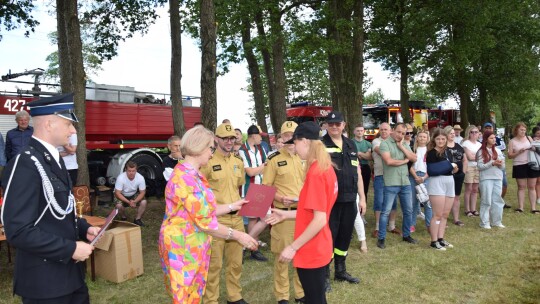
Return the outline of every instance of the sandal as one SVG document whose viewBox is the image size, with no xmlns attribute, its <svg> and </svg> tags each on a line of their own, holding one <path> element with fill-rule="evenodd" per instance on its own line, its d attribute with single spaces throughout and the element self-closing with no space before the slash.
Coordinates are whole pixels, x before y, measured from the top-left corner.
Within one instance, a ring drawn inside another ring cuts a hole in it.
<svg viewBox="0 0 540 304">
<path fill-rule="evenodd" d="M 520 208 L 516 208 L 515 211 L 517 213 L 523 213 L 523 210 Z"/>
<path fill-rule="evenodd" d="M 531 213 L 536 214 L 540 213 L 540 210 L 531 210 Z"/>
<path fill-rule="evenodd" d="M 473 216 L 471 211 L 465 211 L 465 216 L 470 217 L 472 217 Z"/>
<path fill-rule="evenodd" d="M 455 221 L 454 224 L 458 226 L 460 226 L 460 227 L 465 225 L 463 222 L 458 220 L 459 221 Z"/>
<path fill-rule="evenodd" d="M 479 216 L 480 215 L 478 211 L 474 210 L 476 211 L 471 212 L 473 216 Z"/>
</svg>

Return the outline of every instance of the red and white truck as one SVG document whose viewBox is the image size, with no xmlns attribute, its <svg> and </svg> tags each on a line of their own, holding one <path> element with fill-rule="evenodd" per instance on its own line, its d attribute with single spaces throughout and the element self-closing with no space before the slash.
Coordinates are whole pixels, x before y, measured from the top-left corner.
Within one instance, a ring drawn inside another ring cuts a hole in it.
<svg viewBox="0 0 540 304">
<path fill-rule="evenodd" d="M 162 160 L 160 153 L 156 150 L 166 147 L 168 138 L 174 133 L 172 117 L 172 106 L 166 102 L 170 95 L 142 92 L 138 92 L 131 87 L 91 84 L 86 90 L 86 147 L 88 151 L 88 161 L 91 185 L 114 185 L 116 177 L 122 172 L 126 163 L 131 160 L 138 164 L 138 172 L 144 176 L 148 184 L 150 194 L 157 190 L 163 189 Z M 16 92 L 0 91 L 0 131 L 5 138 L 7 131 L 16 127 L 15 113 L 23 109 L 27 110 L 27 104 L 39 98 L 31 93 L 47 95 L 47 93 L 20 90 Z M 197 98 L 184 96 L 183 104 L 184 123 L 187 130 L 195 124 L 201 120 L 201 108 L 191 106 L 191 100 Z M 3 83 L 14 82 L 27 85 L 32 83 L 28 82 L 4 80 Z"/>
</svg>

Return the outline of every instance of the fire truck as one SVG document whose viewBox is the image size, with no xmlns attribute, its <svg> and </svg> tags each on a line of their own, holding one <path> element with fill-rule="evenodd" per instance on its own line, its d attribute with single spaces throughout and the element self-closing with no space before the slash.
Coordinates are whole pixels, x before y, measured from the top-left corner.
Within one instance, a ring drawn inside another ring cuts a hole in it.
<svg viewBox="0 0 540 304">
<path fill-rule="evenodd" d="M 88 161 L 91 184 L 95 186 L 100 185 L 107 185 L 112 186 L 128 161 L 133 161 L 138 164 L 138 172 L 144 176 L 148 187 L 147 193 L 151 195 L 162 191 L 164 182 L 161 155 L 158 149 L 163 149 L 167 144 L 167 139 L 173 134 L 172 109 L 167 100 L 170 96 L 166 94 L 158 93 L 138 92 L 132 87 L 95 84 L 91 84 L 86 89 L 86 147 L 88 151 Z M 0 93 L 0 131 L 5 138 L 7 131 L 15 127 L 15 113 L 21 110 L 28 110 L 27 105 L 41 96 L 52 95 L 57 93 L 47 93 L 39 91 L 39 85 L 44 86 L 36 80 L 32 89 L 27 91 L 19 89 L 15 92 L 4 91 Z M 184 122 L 186 129 L 191 128 L 196 122 L 200 121 L 201 113 L 200 107 L 192 107 L 192 100 L 198 97 L 183 96 L 183 106 Z M 9 74 L 1 78 L 3 83 L 31 84 L 31 82 L 15 81 L 9 79 L 26 75 L 36 75 L 27 72 L 18 74 Z"/>
<path fill-rule="evenodd" d="M 443 109 L 440 107 L 436 109 L 428 109 L 428 125 L 429 129 L 436 127 L 445 127 L 449 125 L 453 126 L 456 124 L 460 124 L 461 120 L 460 119 L 460 110 L 452 109 Z"/>
<path fill-rule="evenodd" d="M 401 109 L 398 101 L 385 101 L 384 103 L 372 105 L 367 105 L 363 106 L 363 122 L 365 130 L 365 138 L 371 141 L 375 138 L 379 131 L 378 127 L 381 123 L 386 122 L 392 125 L 399 122 L 403 122 L 401 115 Z M 287 109 L 287 119 L 300 123 L 307 121 L 313 121 L 320 122 L 325 120 L 328 113 L 332 112 L 332 107 L 328 106 L 317 106 L 311 105 L 306 102 L 293 104 Z M 428 115 L 428 110 L 423 106 L 421 102 L 411 101 L 410 113 L 414 121 L 415 126 L 420 127 L 422 123 L 427 122 Z"/>
</svg>

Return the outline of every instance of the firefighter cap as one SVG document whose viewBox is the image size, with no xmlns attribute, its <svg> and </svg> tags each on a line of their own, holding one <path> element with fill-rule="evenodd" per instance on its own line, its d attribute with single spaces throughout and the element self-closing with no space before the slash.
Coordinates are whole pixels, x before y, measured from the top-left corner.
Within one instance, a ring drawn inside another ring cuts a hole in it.
<svg viewBox="0 0 540 304">
<path fill-rule="evenodd" d="M 73 93 L 67 93 L 69 94 L 56 95 L 56 96 L 40 98 L 39 100 L 29 103 L 28 107 L 30 108 L 30 114 L 32 117 L 48 115 L 56 115 L 74 122 L 79 122 L 74 112 L 74 104 Z"/>
<path fill-rule="evenodd" d="M 294 132 L 298 125 L 296 122 L 292 121 L 286 121 L 282 124 L 280 132 L 282 134 L 288 132 Z"/>
<path fill-rule="evenodd" d="M 329 113 L 326 118 L 326 122 L 331 123 L 336 123 L 343 122 L 344 120 L 343 114 L 341 112 L 335 111 L 333 111 Z"/>
<path fill-rule="evenodd" d="M 226 123 L 222 123 L 216 128 L 216 132 L 215 133 L 217 137 L 223 138 L 232 137 L 236 137 L 236 134 L 234 129 L 231 124 Z"/>
<path fill-rule="evenodd" d="M 312 121 L 308 121 L 298 125 L 298 126 L 295 130 L 292 138 L 288 141 L 283 144 L 293 144 L 295 140 L 304 138 L 308 139 L 313 140 L 319 139 L 320 135 L 320 128 L 318 124 L 316 122 Z"/>
</svg>

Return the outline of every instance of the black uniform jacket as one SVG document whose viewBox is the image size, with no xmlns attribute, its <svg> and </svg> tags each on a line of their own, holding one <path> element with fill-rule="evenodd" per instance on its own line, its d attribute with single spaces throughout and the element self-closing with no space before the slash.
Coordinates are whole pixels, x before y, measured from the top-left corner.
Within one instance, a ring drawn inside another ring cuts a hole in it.
<svg viewBox="0 0 540 304">
<path fill-rule="evenodd" d="M 356 202 L 356 197 L 358 193 L 358 180 L 359 180 L 357 168 L 359 164 L 359 160 L 356 145 L 352 140 L 342 135 L 342 148 L 337 147 L 332 140 L 329 134 L 325 134 L 322 139 L 322 140 L 328 151 L 335 166 L 335 171 L 338 183 L 338 195 L 335 203 L 345 203 Z"/>
<path fill-rule="evenodd" d="M 17 249 L 15 271 L 13 280 L 14 288 L 14 293 L 26 298 L 37 299 L 54 298 L 69 294 L 83 286 L 84 282 L 84 276 L 83 263 L 75 263 L 72 257 L 76 247 L 76 240 L 85 239 L 87 230 L 91 226 L 83 219 L 75 220 L 75 213 L 70 213 L 61 220 L 55 218 L 48 209 L 37 225 L 35 223 L 48 205 L 44 195 L 42 180 L 35 164 L 31 158 L 32 154 L 39 160 L 48 176 L 54 189 L 54 195 L 59 205 L 65 210 L 68 203 L 68 197 L 71 184 L 65 165 L 61 168 L 46 148 L 32 137 L 27 147 L 22 150 L 16 164 L 17 156 L 10 160 L 3 173 L 1 185 L 5 185 L 4 194 L 3 218 L 7 240 Z"/>
</svg>

